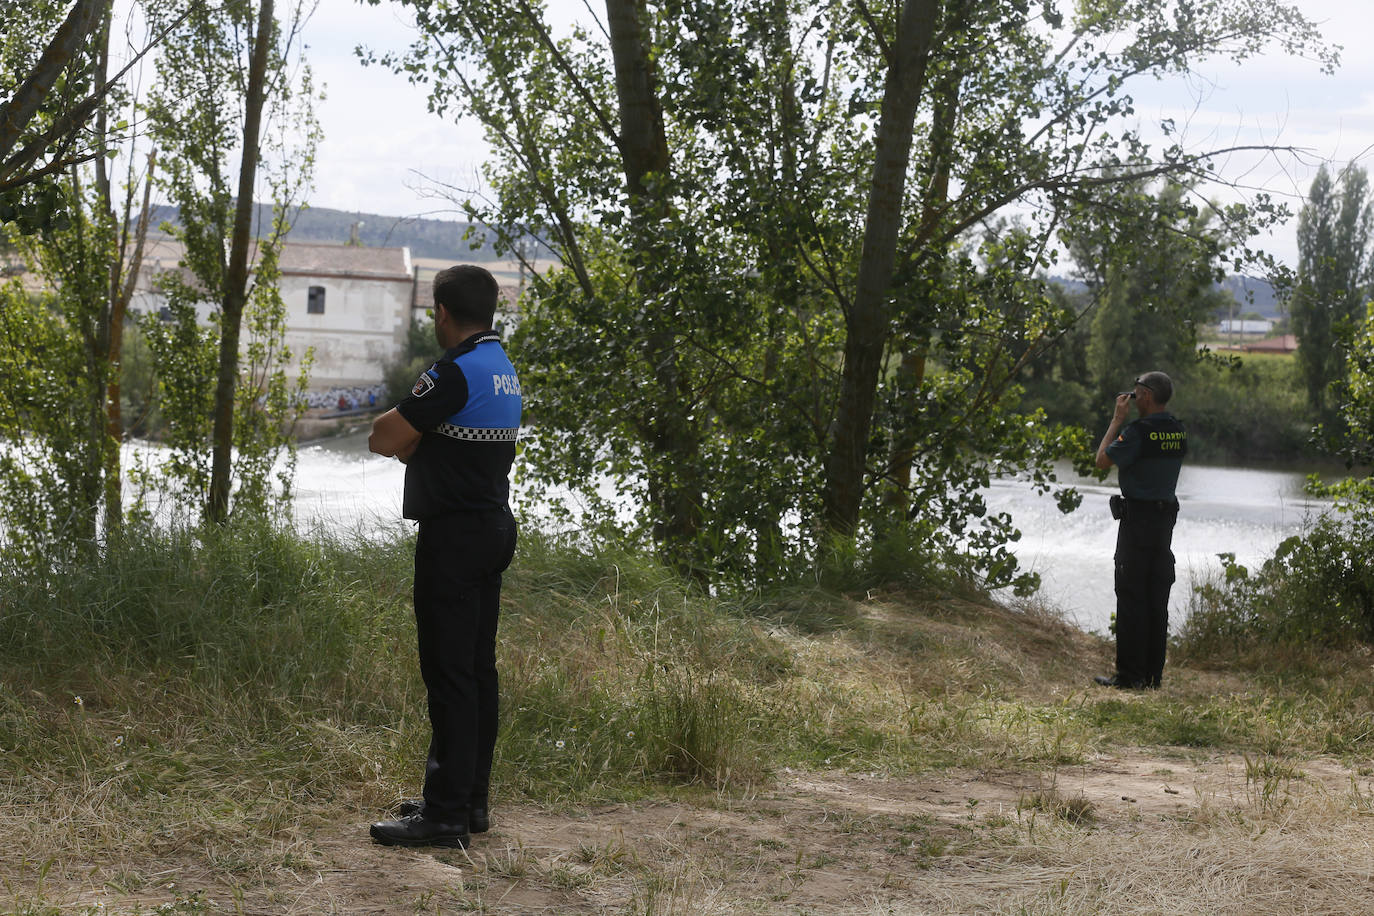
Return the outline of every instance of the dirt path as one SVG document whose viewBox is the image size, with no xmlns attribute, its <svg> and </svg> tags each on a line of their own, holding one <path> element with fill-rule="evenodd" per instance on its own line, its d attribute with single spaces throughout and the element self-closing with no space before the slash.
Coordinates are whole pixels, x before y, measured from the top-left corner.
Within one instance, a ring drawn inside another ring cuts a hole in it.
<svg viewBox="0 0 1374 916">
<path fill-rule="evenodd" d="M 173 902 L 179 912 L 398 914 L 427 912 L 716 914 L 721 913 L 909 914 L 926 913 L 1374 913 L 1374 778 L 1325 759 L 1292 764 L 1232 757 L 1173 758 L 1142 752 L 1108 757 L 1043 776 L 1009 772 L 948 772 L 912 780 L 842 773 L 784 773 L 772 787 L 751 797 L 706 799 L 700 804 L 647 803 L 565 811 L 519 806 L 496 809 L 494 829 L 465 852 L 388 849 L 369 843 L 365 823 L 288 827 L 266 866 L 234 874 L 237 892 L 202 859 L 167 865 L 167 884 L 132 895 L 75 892 L 65 900 L 84 907 L 101 901 L 109 913 Z"/>
</svg>

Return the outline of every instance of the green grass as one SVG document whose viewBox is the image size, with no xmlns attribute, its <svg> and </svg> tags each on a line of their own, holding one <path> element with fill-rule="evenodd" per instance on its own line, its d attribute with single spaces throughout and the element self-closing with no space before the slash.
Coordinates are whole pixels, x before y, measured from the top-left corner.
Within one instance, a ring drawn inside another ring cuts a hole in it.
<svg viewBox="0 0 1374 916">
<path fill-rule="evenodd" d="M 499 650 L 504 705 L 493 787 L 499 799 L 559 808 L 659 798 L 733 798 L 764 790 L 789 769 L 914 775 L 950 767 L 1051 773 L 1117 746 L 1153 746 L 1182 755 L 1225 751 L 1287 761 L 1325 754 L 1358 761 L 1374 751 L 1374 676 L 1359 651 L 1291 656 L 1287 667 L 1195 658 L 1170 666 L 1163 692 L 1126 695 L 1089 686 L 1088 675 L 1110 668 L 1110 645 L 1044 614 L 1002 609 L 963 589 L 840 594 L 800 585 L 768 595 L 703 594 L 646 557 L 609 547 L 575 548 L 525 536 L 505 588 Z M 4 576 L 0 588 L 0 820 L 12 839 L 0 856 L 0 873 L 14 874 L 14 901 L 43 900 L 38 884 L 79 881 L 92 862 L 109 862 L 98 880 L 131 890 L 155 880 L 156 863 L 192 850 L 235 887 L 258 888 L 279 872 L 310 868 L 316 854 L 301 833 L 371 816 L 418 787 L 428 733 L 409 602 L 411 539 L 405 528 L 380 541 L 250 527 L 220 531 L 132 532 L 98 561 L 77 569 Z M 1089 817 L 1074 802 L 1045 795 L 1033 805 L 1076 823 Z"/>
</svg>

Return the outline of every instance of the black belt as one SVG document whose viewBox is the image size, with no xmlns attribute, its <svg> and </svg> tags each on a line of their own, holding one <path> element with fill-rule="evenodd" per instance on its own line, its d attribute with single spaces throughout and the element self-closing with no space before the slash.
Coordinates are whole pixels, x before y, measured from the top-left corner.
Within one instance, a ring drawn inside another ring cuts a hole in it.
<svg viewBox="0 0 1374 916">
<path fill-rule="evenodd" d="M 1179 507 L 1178 499 L 1163 500 L 1149 499 L 1141 499 L 1129 497 L 1124 497 L 1127 503 L 1131 506 L 1139 506 L 1143 508 L 1149 508 L 1164 511 L 1177 511 Z"/>
</svg>

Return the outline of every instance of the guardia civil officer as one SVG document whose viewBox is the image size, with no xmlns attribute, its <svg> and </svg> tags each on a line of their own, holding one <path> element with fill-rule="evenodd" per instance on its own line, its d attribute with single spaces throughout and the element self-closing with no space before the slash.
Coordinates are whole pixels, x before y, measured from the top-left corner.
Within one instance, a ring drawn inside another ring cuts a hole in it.
<svg viewBox="0 0 1374 916">
<path fill-rule="evenodd" d="M 1179 507 L 1175 489 L 1187 445 L 1185 426 L 1166 409 L 1174 388 L 1167 374 L 1152 370 L 1135 379 L 1133 390 L 1117 395 L 1112 421 L 1095 454 L 1097 467 L 1104 469 L 1116 464 L 1122 496 L 1111 498 L 1113 517 L 1119 519 L 1115 557 L 1116 629 L 1116 672 L 1111 677 L 1097 676 L 1094 681 L 1104 686 L 1132 689 L 1159 688 L 1165 660 L 1169 593 L 1176 576 L 1171 541 Z M 1123 427 L 1132 401 L 1136 407 L 1139 418 Z"/>
<path fill-rule="evenodd" d="M 508 504 L 509 474 L 515 456 L 522 406 L 519 380 L 492 326 L 500 288 L 491 274 L 479 266 L 460 265 L 443 270 L 434 278 L 434 332 L 445 354 L 418 378 L 409 396 L 373 422 L 369 450 L 407 463 L 402 515 L 418 521 L 413 590 L 421 673 L 427 692 L 431 733 L 422 798 L 401 804 L 398 819 L 371 824 L 370 835 L 384 845 L 467 847 L 471 833 L 488 830 L 489 782 L 498 721 L 495 645 L 502 574 L 513 558 L 517 528 Z"/>
</svg>

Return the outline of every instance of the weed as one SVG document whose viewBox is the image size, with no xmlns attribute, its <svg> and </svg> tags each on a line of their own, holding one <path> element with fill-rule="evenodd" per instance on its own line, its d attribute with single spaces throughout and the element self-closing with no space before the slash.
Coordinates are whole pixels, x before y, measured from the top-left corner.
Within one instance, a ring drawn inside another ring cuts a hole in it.
<svg viewBox="0 0 1374 916">
<path fill-rule="evenodd" d="M 1288 762 L 1265 756 L 1253 757 L 1247 754 L 1244 758 L 1247 798 L 1264 814 L 1275 814 L 1288 806 L 1293 799 L 1289 788 L 1292 782 L 1301 778 L 1301 774 Z"/>
<path fill-rule="evenodd" d="M 503 849 L 485 852 L 485 868 L 488 875 L 494 877 L 512 879 L 522 878 L 528 875 L 536 861 L 533 855 L 520 844 L 506 845 Z"/>
<path fill-rule="evenodd" d="M 1018 803 L 1018 810 L 1034 810 L 1043 812 L 1072 825 L 1081 826 L 1092 824 L 1096 819 L 1094 804 L 1080 793 L 1074 796 L 1064 796 L 1052 781 L 1050 784 L 1031 794 L 1022 798 Z"/>
</svg>

